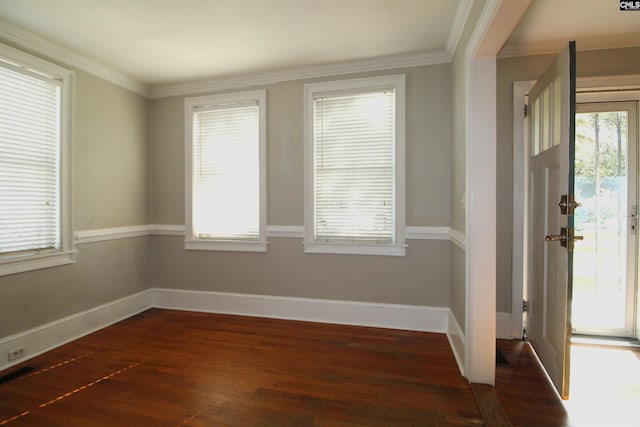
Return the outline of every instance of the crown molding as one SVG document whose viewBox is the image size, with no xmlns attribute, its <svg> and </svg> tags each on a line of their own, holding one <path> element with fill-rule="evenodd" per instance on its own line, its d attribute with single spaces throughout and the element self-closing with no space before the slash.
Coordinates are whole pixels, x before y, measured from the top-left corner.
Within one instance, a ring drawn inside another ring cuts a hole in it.
<svg viewBox="0 0 640 427">
<path fill-rule="evenodd" d="M 462 36 L 466 22 L 474 0 L 460 0 L 447 42 L 446 50 L 450 58 L 453 58 L 459 42 Z"/>
<path fill-rule="evenodd" d="M 460 0 L 446 45 L 445 49 L 401 54 L 289 68 L 237 75 L 232 75 L 165 85 L 147 86 L 126 75 L 70 49 L 57 44 L 5 19 L 0 17 L 0 40 L 47 57 L 64 64 L 90 73 L 126 89 L 151 99 L 155 99 L 172 96 L 186 95 L 272 84 L 285 81 L 327 77 L 339 75 L 450 63 L 463 32 L 473 0 Z"/>
<path fill-rule="evenodd" d="M 347 74 L 438 64 L 449 63 L 452 57 L 450 53 L 443 50 L 435 51 L 394 55 L 365 59 L 291 68 L 233 76 L 227 76 L 190 82 L 155 86 L 151 88 L 150 98 L 155 99 L 172 96 L 178 96 L 257 86 L 261 86 L 286 81 L 316 78 Z"/>
<path fill-rule="evenodd" d="M 88 72 L 128 90 L 148 98 L 149 96 L 149 88 L 145 85 L 129 77 L 102 64 L 72 50 L 54 43 L 23 28 L 0 17 L 0 40 L 4 41 L 10 44 L 18 46 L 80 70 Z"/>
<path fill-rule="evenodd" d="M 578 51 L 588 51 L 635 47 L 640 47 L 640 32 L 634 33 L 594 37 L 576 38 L 576 47 Z M 525 56 L 552 54 L 557 54 L 569 41 L 569 39 L 558 39 L 554 40 L 549 40 L 525 43 L 508 43 L 499 53 L 498 58 L 507 58 Z"/>
</svg>

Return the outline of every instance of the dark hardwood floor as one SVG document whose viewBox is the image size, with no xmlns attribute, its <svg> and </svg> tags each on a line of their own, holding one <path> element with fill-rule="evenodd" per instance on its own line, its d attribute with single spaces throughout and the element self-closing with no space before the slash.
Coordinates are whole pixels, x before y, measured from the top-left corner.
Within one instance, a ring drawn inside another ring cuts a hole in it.
<svg viewBox="0 0 640 427">
<path fill-rule="evenodd" d="M 496 368 L 496 387 L 469 384 L 460 375 L 445 335 L 426 333 L 178 311 L 153 309 L 46 353 L 0 374 L 7 380 L 0 384 L 0 426 L 390 426 L 486 425 L 491 426 L 569 426 L 568 414 L 527 342 L 498 340 L 498 345 L 512 366 Z M 5 377 L 26 367 L 22 375 L 13 378 Z"/>
<path fill-rule="evenodd" d="M 153 309 L 34 358 L 23 364 L 36 369 L 0 385 L 0 425 L 18 426 L 379 426 L 483 425 L 469 384 L 460 375 L 445 335 L 415 332 Z"/>
<path fill-rule="evenodd" d="M 498 340 L 497 346 L 503 353 L 511 366 L 496 366 L 496 376 L 495 391 L 511 422 L 515 426 L 565 427 L 570 425 L 568 415 L 562 402 L 539 362 L 529 343 L 521 340 Z"/>
</svg>

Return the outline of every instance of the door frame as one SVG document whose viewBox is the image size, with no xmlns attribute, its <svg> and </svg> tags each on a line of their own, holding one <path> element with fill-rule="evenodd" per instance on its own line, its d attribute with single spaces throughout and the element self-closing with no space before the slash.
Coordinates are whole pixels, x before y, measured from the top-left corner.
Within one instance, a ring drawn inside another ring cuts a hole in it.
<svg viewBox="0 0 640 427">
<path fill-rule="evenodd" d="M 535 81 L 515 81 L 513 85 L 513 179 L 512 266 L 512 294 L 511 335 L 512 339 L 521 339 L 523 335 L 524 324 L 523 319 L 523 293 L 525 285 L 527 268 L 527 243 L 525 230 L 526 218 L 526 192 L 528 177 L 526 168 L 529 151 L 528 136 L 526 130 L 526 120 L 524 113 L 526 98 Z M 640 74 L 630 75 L 584 77 L 576 79 L 577 92 L 599 91 L 640 90 Z M 640 333 L 640 312 L 636 317 L 636 339 Z"/>
<path fill-rule="evenodd" d="M 632 205 L 638 206 L 638 170 L 640 166 L 638 155 L 638 122 L 640 118 L 639 108 L 640 98 L 640 90 L 611 92 L 603 91 L 578 94 L 579 99 L 576 108 L 576 114 L 588 112 L 598 112 L 619 111 L 629 109 L 630 114 L 627 125 L 627 158 L 628 162 L 627 177 L 627 207 L 626 216 L 628 216 Z M 637 266 L 638 238 L 637 233 L 630 233 L 629 223 L 625 227 L 626 231 L 624 243 L 626 250 L 625 255 L 626 267 L 624 273 L 626 279 L 625 288 L 625 318 L 624 327 L 615 329 L 604 329 L 600 331 L 602 336 L 629 338 L 635 338 L 639 332 L 636 327 L 637 313 L 637 291 L 638 271 Z M 577 333 L 590 333 L 577 330 L 576 325 L 572 324 L 573 329 Z M 599 335 L 594 328 L 593 335 Z M 574 287 L 574 304 L 576 293 Z M 577 234 L 583 234 L 577 229 Z"/>
</svg>

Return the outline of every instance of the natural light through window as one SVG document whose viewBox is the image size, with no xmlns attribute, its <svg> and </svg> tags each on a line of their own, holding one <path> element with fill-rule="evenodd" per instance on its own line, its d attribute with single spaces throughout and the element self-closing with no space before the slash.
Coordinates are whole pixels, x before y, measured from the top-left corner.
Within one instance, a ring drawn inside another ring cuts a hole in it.
<svg viewBox="0 0 640 427">
<path fill-rule="evenodd" d="M 187 138 L 190 155 L 189 181 L 191 185 L 190 216 L 188 249 L 263 250 L 265 237 L 264 216 L 264 191 L 263 174 L 264 140 L 261 126 L 264 91 L 220 96 L 191 98 L 186 101 L 191 133 Z"/>
<path fill-rule="evenodd" d="M 398 232 L 404 225 L 404 144 L 402 124 L 404 115 L 404 80 L 401 75 L 383 78 L 364 79 L 305 85 L 307 181 L 305 251 L 320 252 L 400 255 L 404 253 L 403 235 Z"/>
<path fill-rule="evenodd" d="M 70 96 L 72 75 L 70 71 L 10 47 L 0 44 L 0 143 L 0 275 L 71 263 L 74 259 L 70 207 Z"/>
<path fill-rule="evenodd" d="M 378 92 L 334 97 L 321 97 L 314 100 L 315 121 L 314 125 L 315 165 L 315 211 L 316 215 L 315 234 L 317 240 L 332 240 L 393 242 L 393 218 L 394 214 L 393 197 L 394 95 L 392 90 Z"/>
</svg>

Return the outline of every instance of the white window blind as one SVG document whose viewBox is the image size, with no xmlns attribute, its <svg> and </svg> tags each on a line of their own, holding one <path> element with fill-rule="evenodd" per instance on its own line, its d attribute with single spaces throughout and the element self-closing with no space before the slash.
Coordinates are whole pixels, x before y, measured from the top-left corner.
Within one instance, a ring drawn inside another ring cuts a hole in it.
<svg viewBox="0 0 640 427">
<path fill-rule="evenodd" d="M 394 243 L 394 192 L 395 90 L 390 89 L 355 93 L 319 94 L 313 98 L 314 182 L 314 225 L 315 240 L 319 242 L 343 241 L 358 242 Z"/>
<path fill-rule="evenodd" d="M 59 250 L 61 245 L 60 202 L 60 142 L 61 86 L 59 82 L 43 75 L 2 62 L 0 66 L 0 254 L 52 249 Z"/>
<path fill-rule="evenodd" d="M 231 105 L 211 107 L 197 107 L 193 113 L 193 234 L 198 239 L 246 240 L 260 240 L 260 167 L 259 144 L 259 104 L 254 101 Z"/>
</svg>

